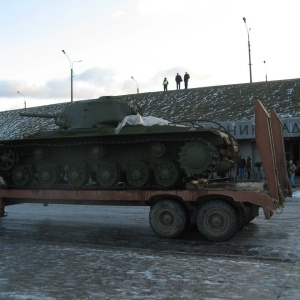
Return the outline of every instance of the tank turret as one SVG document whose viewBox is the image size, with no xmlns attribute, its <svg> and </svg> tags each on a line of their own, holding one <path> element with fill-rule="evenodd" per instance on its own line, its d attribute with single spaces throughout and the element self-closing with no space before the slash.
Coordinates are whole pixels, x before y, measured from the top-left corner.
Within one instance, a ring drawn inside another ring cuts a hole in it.
<svg viewBox="0 0 300 300">
<path fill-rule="evenodd" d="M 133 102 L 126 102 L 114 97 L 103 97 L 93 101 L 89 101 L 75 102 L 67 105 L 63 113 L 55 115 L 51 114 L 20 113 L 19 116 L 29 117 L 50 118 L 54 118 L 56 125 L 63 129 L 68 129 L 72 130 L 79 129 L 85 129 L 109 127 L 116 127 L 126 116 L 131 115 L 141 114 L 140 110 L 137 104 Z"/>
</svg>

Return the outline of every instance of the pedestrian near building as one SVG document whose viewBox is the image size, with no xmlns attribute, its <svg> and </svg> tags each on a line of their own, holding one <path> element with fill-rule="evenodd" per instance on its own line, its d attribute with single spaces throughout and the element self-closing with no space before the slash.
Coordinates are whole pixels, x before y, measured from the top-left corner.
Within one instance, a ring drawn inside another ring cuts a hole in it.
<svg viewBox="0 0 300 300">
<path fill-rule="evenodd" d="M 241 155 L 238 161 L 238 170 L 239 180 L 243 180 L 244 178 L 244 174 L 245 170 L 246 162 L 245 158 L 242 156 Z"/>
<path fill-rule="evenodd" d="M 183 81 L 181 76 L 179 74 L 178 72 L 175 78 L 177 91 L 179 88 L 180 90 L 180 83 Z"/>
<path fill-rule="evenodd" d="M 248 156 L 247 159 L 245 169 L 248 174 L 248 180 L 252 179 L 251 178 L 251 169 L 252 171 L 251 157 Z"/>
<path fill-rule="evenodd" d="M 295 181 L 295 173 L 297 169 L 297 168 L 291 159 L 289 162 L 288 170 L 290 177 L 291 184 L 293 188 L 296 188 Z"/>
<path fill-rule="evenodd" d="M 189 88 L 188 87 L 188 82 L 190 78 L 190 75 L 186 72 L 184 76 L 184 79 L 185 89 Z"/>
<path fill-rule="evenodd" d="M 164 91 L 165 91 L 169 90 L 167 89 L 168 85 L 168 81 L 167 78 L 164 78 L 163 83 Z"/>
</svg>

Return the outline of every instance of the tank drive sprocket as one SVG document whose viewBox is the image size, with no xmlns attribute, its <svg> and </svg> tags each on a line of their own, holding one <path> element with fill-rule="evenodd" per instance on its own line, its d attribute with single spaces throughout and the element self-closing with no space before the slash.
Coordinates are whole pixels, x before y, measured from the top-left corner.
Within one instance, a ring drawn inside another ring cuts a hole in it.
<svg viewBox="0 0 300 300">
<path fill-rule="evenodd" d="M 188 176 L 193 176 L 206 174 L 208 172 L 213 170 L 214 166 L 218 163 L 219 157 L 217 148 L 213 146 L 209 143 L 203 140 L 194 141 L 185 143 L 181 148 L 179 155 L 179 162 L 182 168 Z"/>
<path fill-rule="evenodd" d="M 0 149 L 0 170 L 3 171 L 8 171 L 12 169 L 17 164 L 19 160 L 17 152 L 9 148 L 5 148 L 3 147 L 1 148 Z"/>
<path fill-rule="evenodd" d="M 22 187 L 28 185 L 32 180 L 32 172 L 30 168 L 28 166 L 24 165 L 17 165 L 12 171 L 12 180 L 15 185 L 19 187 Z"/>
</svg>

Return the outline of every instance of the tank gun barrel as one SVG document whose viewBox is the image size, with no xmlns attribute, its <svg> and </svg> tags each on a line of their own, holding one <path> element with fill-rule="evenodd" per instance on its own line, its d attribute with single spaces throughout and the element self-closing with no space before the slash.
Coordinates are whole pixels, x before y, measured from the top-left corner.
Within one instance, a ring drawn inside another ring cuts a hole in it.
<svg viewBox="0 0 300 300">
<path fill-rule="evenodd" d="M 32 117 L 48 118 L 55 118 L 59 117 L 57 115 L 49 114 L 42 114 L 26 113 L 19 113 L 19 116 Z"/>
</svg>

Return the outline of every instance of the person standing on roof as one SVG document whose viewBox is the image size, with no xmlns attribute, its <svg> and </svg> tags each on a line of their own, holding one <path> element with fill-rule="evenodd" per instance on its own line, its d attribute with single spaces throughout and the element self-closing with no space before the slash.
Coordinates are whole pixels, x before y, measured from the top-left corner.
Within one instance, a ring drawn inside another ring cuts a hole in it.
<svg viewBox="0 0 300 300">
<path fill-rule="evenodd" d="M 163 83 L 164 91 L 167 91 L 168 82 L 167 78 L 164 78 Z"/>
<path fill-rule="evenodd" d="M 188 80 L 190 79 L 190 75 L 186 72 L 184 76 L 184 80 L 185 88 L 186 90 L 188 87 Z"/>
<path fill-rule="evenodd" d="M 180 83 L 183 81 L 181 76 L 179 74 L 178 72 L 175 78 L 177 91 L 179 88 L 180 90 Z"/>
</svg>

